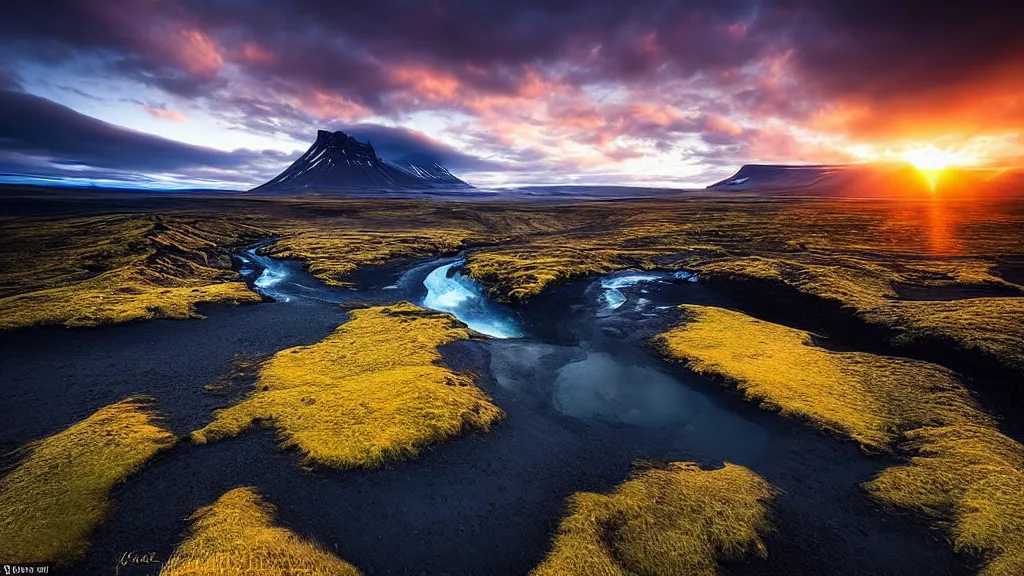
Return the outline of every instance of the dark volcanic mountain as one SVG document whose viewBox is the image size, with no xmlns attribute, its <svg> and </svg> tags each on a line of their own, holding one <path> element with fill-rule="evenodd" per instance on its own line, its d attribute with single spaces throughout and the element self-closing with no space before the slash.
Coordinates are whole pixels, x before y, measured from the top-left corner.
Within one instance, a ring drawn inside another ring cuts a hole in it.
<svg viewBox="0 0 1024 576">
<path fill-rule="evenodd" d="M 438 190 L 471 189 L 470 185 L 457 178 L 443 166 L 426 156 L 418 155 L 393 163 L 379 157 L 371 144 L 360 142 L 342 131 L 334 132 L 320 130 L 314 144 L 290 166 L 274 178 L 253 190 L 257 192 L 278 193 L 383 190 Z"/>
</svg>

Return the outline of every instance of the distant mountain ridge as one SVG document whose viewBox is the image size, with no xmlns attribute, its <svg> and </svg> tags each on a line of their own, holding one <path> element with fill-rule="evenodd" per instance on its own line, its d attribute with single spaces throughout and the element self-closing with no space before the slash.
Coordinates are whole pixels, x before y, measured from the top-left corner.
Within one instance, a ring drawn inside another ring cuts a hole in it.
<svg viewBox="0 0 1024 576">
<path fill-rule="evenodd" d="M 713 190 L 763 191 L 776 191 L 855 192 L 868 194 L 878 185 L 885 183 L 889 185 L 898 183 L 915 188 L 928 185 L 915 169 L 908 165 L 896 164 L 803 165 L 775 165 L 749 164 L 743 166 L 731 177 L 707 187 Z"/>
<path fill-rule="evenodd" d="M 743 166 L 732 176 L 708 186 L 707 189 L 760 190 L 794 189 L 808 187 L 827 179 L 847 167 L 827 165 L 771 165 L 749 164 Z"/>
<path fill-rule="evenodd" d="M 758 193 L 763 192 L 829 197 L 862 198 L 882 198 L 921 197 L 935 195 L 946 197 L 980 197 L 999 198 L 1024 193 L 1024 172 L 1017 170 L 974 169 L 953 167 L 934 172 L 932 182 L 926 173 L 909 164 L 893 163 L 868 163 L 840 165 L 776 165 L 754 164 L 744 165 L 732 176 L 708 186 L 708 190 Z"/>
<path fill-rule="evenodd" d="M 711 190 L 730 190 L 750 192 L 768 192 L 802 194 L 827 197 L 880 198 L 927 195 L 931 192 L 929 181 L 921 172 L 909 164 L 891 163 L 868 163 L 864 164 L 829 165 L 773 165 L 751 164 L 742 166 L 735 175 L 707 187 Z"/>
<path fill-rule="evenodd" d="M 379 157 L 371 144 L 361 142 L 341 131 L 334 132 L 319 130 L 316 140 L 310 148 L 286 169 L 268 182 L 253 189 L 252 192 L 271 193 L 331 192 L 378 190 L 384 191 L 405 190 L 447 190 L 470 189 L 474 188 L 456 177 L 446 168 L 434 160 L 423 155 L 413 155 L 396 162 L 389 162 Z"/>
</svg>

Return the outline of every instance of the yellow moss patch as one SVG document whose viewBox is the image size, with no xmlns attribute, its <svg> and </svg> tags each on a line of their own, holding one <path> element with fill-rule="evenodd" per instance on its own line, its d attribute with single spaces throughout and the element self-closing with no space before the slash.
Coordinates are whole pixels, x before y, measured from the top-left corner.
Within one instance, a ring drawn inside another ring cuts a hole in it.
<svg viewBox="0 0 1024 576">
<path fill-rule="evenodd" d="M 209 302 L 259 302 L 261 297 L 247 289 L 231 268 L 230 256 L 225 246 L 242 243 L 268 234 L 258 229 L 226 220 L 186 218 L 182 216 L 122 215 L 50 221 L 30 221 L 5 224 L 3 231 L 8 241 L 0 250 L 0 331 L 42 324 L 63 324 L 69 326 L 90 326 L 155 318 L 185 318 L 198 317 L 194 304 Z"/>
<path fill-rule="evenodd" d="M 767 555 L 760 535 L 770 529 L 767 507 L 777 491 L 766 481 L 746 468 L 728 463 L 719 470 L 702 470 L 697 464 L 676 462 L 662 468 L 644 470 L 615 489 L 611 494 L 577 493 L 569 499 L 569 514 L 561 523 L 551 552 L 531 574 L 538 576 L 560 576 L 571 574 L 594 576 L 621 576 L 641 574 L 682 574 L 698 576 L 715 574 L 720 561 L 736 560 L 751 551 Z"/>
<path fill-rule="evenodd" d="M 308 262 L 308 271 L 327 284 L 348 287 L 352 286 L 346 279 L 358 267 L 383 264 L 393 258 L 402 257 L 414 258 L 459 251 L 469 235 L 468 231 L 456 229 L 433 228 L 427 229 L 378 232 L 326 230 L 302 231 L 278 241 L 263 252 L 278 258 L 299 259 Z"/>
<path fill-rule="evenodd" d="M 195 304 L 216 302 L 243 303 L 258 303 L 262 297 L 248 289 L 244 282 L 228 282 L 190 287 L 155 287 L 142 284 L 130 284 L 107 278 L 97 281 L 89 280 L 71 286 L 40 291 L 0 299 L 0 331 L 36 325 L 61 324 L 70 327 L 84 327 L 160 318 L 184 319 L 202 317 L 195 309 Z"/>
<path fill-rule="evenodd" d="M 980 426 L 947 426 L 913 430 L 907 434 L 907 449 L 916 451 L 917 455 L 906 465 L 886 469 L 875 479 L 865 485 L 874 496 L 891 504 L 917 510 L 935 518 L 952 521 L 951 535 L 956 549 L 981 552 L 991 560 L 980 573 L 986 576 L 1014 576 L 1024 573 L 1024 447 L 992 428 Z"/>
<path fill-rule="evenodd" d="M 499 299 L 522 300 L 539 294 L 548 286 L 591 274 L 603 273 L 637 264 L 636 260 L 627 259 L 625 255 L 613 250 L 588 249 L 585 244 L 564 243 L 556 247 L 552 246 L 523 248 L 493 249 L 472 253 L 465 267 L 471 277 L 494 288 L 490 292 Z"/>
<path fill-rule="evenodd" d="M 898 278 L 872 262 L 858 258 L 832 258 L 828 265 L 799 262 L 790 259 L 751 256 L 715 261 L 698 267 L 698 271 L 705 276 L 719 275 L 731 278 L 753 278 L 772 281 L 780 281 L 801 292 L 850 306 L 863 307 L 875 305 L 897 296 L 891 284 Z"/>
<path fill-rule="evenodd" d="M 38 562 L 49 561 L 67 564 L 82 556 L 88 547 L 88 537 L 105 517 L 110 507 L 108 493 L 117 484 L 136 471 L 156 453 L 172 445 L 176 437 L 158 425 L 149 400 L 141 398 L 131 398 L 102 408 L 86 419 L 57 434 L 29 444 L 23 449 L 29 456 L 0 482 L 0 558 L 12 562 Z"/>
<path fill-rule="evenodd" d="M 1007 366 L 1024 375 L 1024 297 L 1002 297 L 998 298 L 975 298 L 952 301 L 906 301 L 894 302 L 866 311 L 860 315 L 870 322 L 895 327 L 897 334 L 895 344 L 915 344 L 925 339 L 936 338 L 949 340 L 961 349 L 979 351 L 998 359 Z"/>
<path fill-rule="evenodd" d="M 694 371 L 723 378 L 733 382 L 745 395 L 785 414 L 809 419 L 817 425 L 850 436 L 867 449 L 886 450 L 902 431 L 925 425 L 986 423 L 990 421 L 975 409 L 969 396 L 948 370 L 925 362 L 853 352 L 832 352 L 812 345 L 812 336 L 806 332 L 754 319 L 741 313 L 715 307 L 683 305 L 688 322 L 658 336 L 655 342 L 668 356 L 686 360 Z"/>
<path fill-rule="evenodd" d="M 176 550 L 161 572 L 161 576 L 205 576 L 215 574 L 222 576 L 355 576 L 361 573 L 354 567 L 328 552 L 315 543 L 303 540 L 286 528 L 274 526 L 275 510 L 273 506 L 263 501 L 252 487 L 240 487 L 227 492 L 213 504 L 199 509 L 191 517 L 194 523 L 190 535 Z"/>
<path fill-rule="evenodd" d="M 926 363 L 860 353 L 832 352 L 813 346 L 808 333 L 750 318 L 740 313 L 716 308 L 686 305 L 687 323 L 658 336 L 656 343 L 669 357 L 687 360 L 694 370 L 733 381 L 745 394 L 787 414 L 803 416 L 822 427 L 844 433 L 869 448 L 884 450 L 898 443 L 901 450 L 913 455 L 908 464 L 886 469 L 864 487 L 883 502 L 920 511 L 950 526 L 955 549 L 981 552 L 990 561 L 982 572 L 989 576 L 1019 575 L 1024 564 L 1024 446 L 998 432 L 989 416 L 982 413 L 947 370 Z"/>
<path fill-rule="evenodd" d="M 898 346 L 934 340 L 945 340 L 960 349 L 985 353 L 1011 369 L 1024 373 L 1024 297 L 969 298 L 946 301 L 900 301 L 894 288 L 897 283 L 933 287 L 945 287 L 955 291 L 960 285 L 1012 287 L 1009 283 L 991 274 L 992 263 L 967 260 L 923 261 L 902 262 L 899 258 L 882 264 L 857 257 L 828 256 L 829 264 L 756 256 L 731 258 L 700 265 L 696 268 L 704 277 L 749 278 L 783 283 L 799 292 L 848 307 L 867 323 L 886 327 L 894 333 L 893 344 Z"/>
<path fill-rule="evenodd" d="M 277 352 L 261 369 L 254 394 L 239 404 L 215 413 L 215 420 L 191 436 L 200 443 L 237 434 L 258 419 L 270 421 L 281 433 L 284 447 L 295 447 L 304 453 L 306 463 L 343 468 L 380 466 L 386 460 L 415 456 L 424 445 L 436 443 L 469 429 L 486 429 L 504 415 L 474 383 L 472 375 L 456 373 L 441 365 L 438 347 L 454 340 L 469 338 L 469 331 L 449 315 L 434 313 L 405 302 L 394 305 L 352 311 L 351 320 L 317 344 Z"/>
</svg>

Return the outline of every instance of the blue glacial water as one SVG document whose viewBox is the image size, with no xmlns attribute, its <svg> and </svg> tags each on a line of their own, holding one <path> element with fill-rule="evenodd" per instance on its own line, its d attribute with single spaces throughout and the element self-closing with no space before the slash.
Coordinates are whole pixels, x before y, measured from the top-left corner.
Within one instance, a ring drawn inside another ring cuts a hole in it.
<svg viewBox="0 0 1024 576">
<path fill-rule="evenodd" d="M 635 288 L 644 284 L 677 281 L 697 282 L 698 278 L 694 273 L 683 271 L 679 271 L 672 273 L 654 273 L 630 272 L 614 274 L 604 278 L 599 281 L 602 292 L 600 297 L 606 311 L 615 310 L 624 304 L 627 300 L 624 290 Z M 649 300 L 641 298 L 638 310 L 647 304 Z"/>
<path fill-rule="evenodd" d="M 428 309 L 451 313 L 474 330 L 483 334 L 497 338 L 517 338 L 523 335 L 519 322 L 512 312 L 488 299 L 482 286 L 461 273 L 458 268 L 464 264 L 465 260 L 457 260 L 438 267 L 428 274 L 423 283 L 428 291 L 421 304 Z"/>
</svg>

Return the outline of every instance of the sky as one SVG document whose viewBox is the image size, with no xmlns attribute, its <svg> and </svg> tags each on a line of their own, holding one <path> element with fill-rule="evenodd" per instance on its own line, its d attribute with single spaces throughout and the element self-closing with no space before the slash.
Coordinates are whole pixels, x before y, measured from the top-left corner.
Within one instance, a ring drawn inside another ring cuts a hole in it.
<svg viewBox="0 0 1024 576">
<path fill-rule="evenodd" d="M 382 157 L 425 153 L 471 184 L 487 187 L 546 184 L 703 186 L 727 176 L 744 163 L 838 163 L 936 158 L 959 166 L 1024 166 L 1024 7 L 1010 3 L 868 0 L 698 0 L 687 2 L 632 0 L 376 0 L 372 2 L 320 0 L 12 0 L 0 16 L 0 180 L 35 179 L 125 186 L 247 188 L 272 178 L 311 145 L 318 129 L 341 130 L 374 143 Z"/>
</svg>

